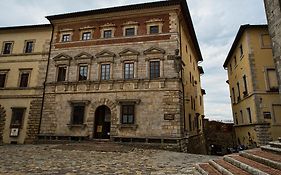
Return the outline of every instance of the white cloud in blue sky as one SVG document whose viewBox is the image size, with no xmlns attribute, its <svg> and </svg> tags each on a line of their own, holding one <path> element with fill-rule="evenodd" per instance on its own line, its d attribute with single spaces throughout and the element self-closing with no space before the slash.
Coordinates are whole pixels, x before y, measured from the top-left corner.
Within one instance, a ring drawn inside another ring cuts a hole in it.
<svg viewBox="0 0 281 175">
<path fill-rule="evenodd" d="M 228 87 L 225 82 L 227 79 L 227 74 L 222 66 L 240 25 L 245 24 L 262 24 L 266 23 L 266 18 L 264 9 L 263 0 L 187 0 L 197 36 L 204 59 L 203 65 L 205 72 L 202 78 L 202 86 L 206 89 L 207 93 L 205 97 L 205 116 L 211 119 L 222 120 L 228 120 L 232 119 L 232 115 Z M 44 16 L 49 15 L 102 8 L 124 5 L 147 2 L 155 2 L 151 0 L 78 0 L 1 0 L 0 13 L 0 27 L 48 23 Z"/>
</svg>

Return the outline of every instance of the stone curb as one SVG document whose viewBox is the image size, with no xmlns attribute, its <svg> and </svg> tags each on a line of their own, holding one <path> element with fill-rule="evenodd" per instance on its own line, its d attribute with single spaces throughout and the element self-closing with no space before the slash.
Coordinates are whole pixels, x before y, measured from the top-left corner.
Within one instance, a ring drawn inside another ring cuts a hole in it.
<svg viewBox="0 0 281 175">
<path fill-rule="evenodd" d="M 264 146 L 261 146 L 260 148 L 265 151 L 273 152 L 279 154 L 281 154 L 281 149 L 279 148 L 272 147 L 268 145 Z"/>
<path fill-rule="evenodd" d="M 218 171 L 222 174 L 225 175 L 234 175 L 234 174 L 230 172 L 226 169 L 214 161 L 212 159 L 211 161 L 210 159 L 209 164 L 212 166 Z"/>
<path fill-rule="evenodd" d="M 203 169 L 198 165 L 200 164 L 196 164 L 195 167 L 196 170 L 202 175 L 208 175 L 208 173 Z"/>
<path fill-rule="evenodd" d="M 225 156 L 224 159 L 226 161 L 237 167 L 242 169 L 247 172 L 253 175 L 270 175 L 266 173 L 250 166 L 232 158 L 228 156 Z"/>
<path fill-rule="evenodd" d="M 271 147 L 280 148 L 281 148 L 281 143 L 279 141 L 275 141 L 273 142 L 269 142 L 269 144 Z"/>
<path fill-rule="evenodd" d="M 240 154 L 241 156 L 252 160 L 266 165 L 271 167 L 277 169 L 281 170 L 281 163 L 274 161 L 273 161 L 269 159 L 264 158 L 256 155 L 250 154 L 249 152 L 241 151 Z"/>
</svg>

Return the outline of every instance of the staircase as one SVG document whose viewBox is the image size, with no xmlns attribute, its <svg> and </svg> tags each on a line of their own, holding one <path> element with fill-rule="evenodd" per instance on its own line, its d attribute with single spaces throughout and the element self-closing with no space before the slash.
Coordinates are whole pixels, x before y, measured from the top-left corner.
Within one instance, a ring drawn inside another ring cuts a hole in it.
<svg viewBox="0 0 281 175">
<path fill-rule="evenodd" d="M 195 169 L 194 174 L 199 175 L 281 175 L 281 138 L 279 138 L 278 141 L 270 142 L 269 145 L 263 146 L 259 148 L 243 151 L 236 154 L 227 155 L 220 159 L 215 160 L 211 160 L 206 163 L 202 163 L 195 165 Z"/>
</svg>

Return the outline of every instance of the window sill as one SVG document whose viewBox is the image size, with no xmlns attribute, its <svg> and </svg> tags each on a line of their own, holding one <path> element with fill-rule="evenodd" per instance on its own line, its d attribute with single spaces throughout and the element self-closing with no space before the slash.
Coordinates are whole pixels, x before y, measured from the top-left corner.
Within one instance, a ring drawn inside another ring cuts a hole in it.
<svg viewBox="0 0 281 175">
<path fill-rule="evenodd" d="M 69 129 L 76 128 L 81 128 L 83 129 L 88 125 L 84 124 L 67 124 L 67 126 Z"/>
<path fill-rule="evenodd" d="M 136 130 L 138 126 L 139 125 L 133 124 L 118 124 L 118 129 L 123 129 L 128 128 L 129 129 Z"/>
</svg>

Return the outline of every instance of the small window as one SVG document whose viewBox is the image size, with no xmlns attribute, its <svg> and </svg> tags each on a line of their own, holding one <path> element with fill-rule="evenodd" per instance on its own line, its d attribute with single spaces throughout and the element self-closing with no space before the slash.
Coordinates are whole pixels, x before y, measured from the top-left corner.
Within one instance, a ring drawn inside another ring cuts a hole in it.
<svg viewBox="0 0 281 175">
<path fill-rule="evenodd" d="M 235 94 L 235 90 L 236 89 L 232 88 L 232 95 L 233 103 L 234 105 L 236 101 L 235 96 L 236 98 Z"/>
<path fill-rule="evenodd" d="M 158 34 L 159 32 L 159 26 L 157 25 L 153 26 L 151 26 L 149 27 L 150 31 L 150 34 Z"/>
<path fill-rule="evenodd" d="M 66 34 L 62 35 L 62 42 L 69 42 L 70 40 L 70 34 Z"/>
<path fill-rule="evenodd" d="M 109 80 L 110 78 L 110 64 L 102 64 L 101 67 L 101 80 Z"/>
<path fill-rule="evenodd" d="M 267 70 L 266 68 L 267 80 L 267 85 L 269 90 L 271 91 L 278 92 L 278 83 L 276 70 L 273 68 L 268 68 Z"/>
<path fill-rule="evenodd" d="M 23 87 L 21 88 L 25 87 L 28 87 L 29 78 L 30 72 L 21 72 L 20 77 L 20 83 L 19 87 Z"/>
<path fill-rule="evenodd" d="M 103 35 L 104 33 L 103 37 L 104 35 L 104 38 L 111 38 L 112 36 L 112 30 L 104 30 Z"/>
<path fill-rule="evenodd" d="M 237 113 L 235 113 L 235 119 L 237 126 L 239 124 L 238 120 Z"/>
<path fill-rule="evenodd" d="M 1 73 L 0 71 L 0 88 L 4 88 L 5 86 L 6 78 L 7 74 L 5 73 Z"/>
<path fill-rule="evenodd" d="M 88 72 L 88 66 L 86 65 L 81 65 L 83 66 L 79 66 L 79 81 L 87 80 Z"/>
<path fill-rule="evenodd" d="M 243 112 L 244 111 L 240 110 L 241 119 L 241 123 L 244 123 Z"/>
<path fill-rule="evenodd" d="M 240 52 L 240 56 L 241 58 L 244 54 L 243 47 L 242 43 L 239 47 Z"/>
<path fill-rule="evenodd" d="M 160 77 L 160 61 L 150 61 L 150 79 L 156 79 Z"/>
<path fill-rule="evenodd" d="M 237 66 L 237 58 L 238 57 L 234 56 L 234 65 Z"/>
<path fill-rule="evenodd" d="M 238 92 L 237 101 L 239 102 L 241 100 L 240 93 L 240 85 L 238 81 L 237 84 L 237 88 Z"/>
<path fill-rule="evenodd" d="M 134 63 L 125 63 L 124 66 L 124 78 L 127 79 L 133 79 L 134 77 Z"/>
<path fill-rule="evenodd" d="M 134 124 L 134 105 L 122 105 L 122 124 Z"/>
<path fill-rule="evenodd" d="M 229 67 L 230 73 L 232 73 L 232 64 L 230 64 Z"/>
<path fill-rule="evenodd" d="M 84 32 L 82 35 L 82 40 L 90 40 L 91 38 L 91 32 Z"/>
<path fill-rule="evenodd" d="M 66 75 L 67 67 L 65 66 L 60 66 L 59 68 L 58 66 L 58 71 L 57 82 L 61 82 L 66 80 Z"/>
<path fill-rule="evenodd" d="M 27 53 L 32 53 L 33 51 L 34 42 L 32 41 L 26 41 L 25 46 L 24 52 Z"/>
<path fill-rule="evenodd" d="M 76 125 L 80 125 L 84 123 L 84 117 L 85 109 L 85 105 L 83 104 L 73 104 L 73 110 L 71 124 Z"/>
<path fill-rule="evenodd" d="M 264 118 L 265 119 L 271 119 L 271 113 L 269 112 L 263 112 Z"/>
<path fill-rule="evenodd" d="M 245 74 L 243 77 L 244 89 L 245 89 L 243 93 L 245 97 L 246 96 L 248 95 L 247 81 L 247 78 Z"/>
<path fill-rule="evenodd" d="M 3 50 L 2 53 L 5 54 L 11 54 L 12 53 L 12 49 L 13 43 L 11 42 L 4 42 Z"/>
<path fill-rule="evenodd" d="M 192 131 L 192 122 L 191 115 L 190 113 L 188 117 L 189 127 L 189 131 Z"/>
<path fill-rule="evenodd" d="M 24 116 L 25 108 L 12 108 L 12 115 L 10 128 L 22 128 Z"/>
<path fill-rule="evenodd" d="M 264 48 L 271 48 L 272 42 L 271 44 L 271 39 L 269 35 L 270 34 L 262 34 L 261 37 L 261 47 Z"/>
<path fill-rule="evenodd" d="M 125 36 L 134 36 L 135 34 L 135 28 L 126 28 L 125 31 Z"/>
<path fill-rule="evenodd" d="M 248 115 L 249 123 L 252 123 L 252 118 L 251 109 L 249 108 L 247 108 Z"/>
</svg>

